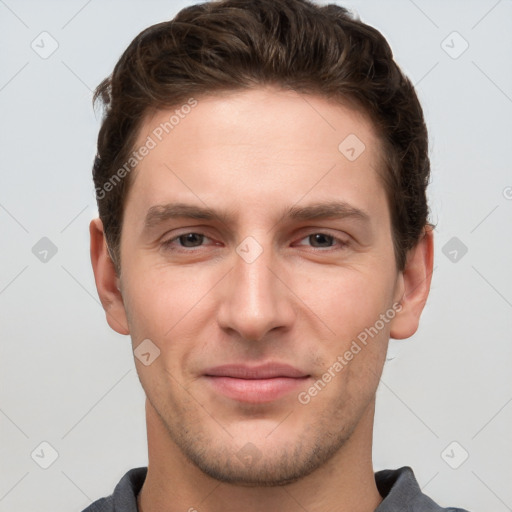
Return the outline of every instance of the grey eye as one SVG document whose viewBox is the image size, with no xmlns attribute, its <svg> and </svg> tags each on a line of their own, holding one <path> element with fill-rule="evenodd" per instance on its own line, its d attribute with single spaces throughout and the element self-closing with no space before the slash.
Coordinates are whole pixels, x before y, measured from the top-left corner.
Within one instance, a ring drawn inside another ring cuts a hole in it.
<svg viewBox="0 0 512 512">
<path fill-rule="evenodd" d="M 200 246 L 203 241 L 204 237 L 205 236 L 197 233 L 188 233 L 178 237 L 178 241 L 179 240 L 181 245 L 185 247 L 195 247 Z"/>
<path fill-rule="evenodd" d="M 322 233 L 318 233 L 316 234 L 312 234 L 307 237 L 314 247 L 315 246 L 326 247 L 330 247 L 334 241 L 334 237 Z M 315 245 L 315 243 L 321 244 L 319 245 Z M 326 242 L 329 245 L 325 245 Z"/>
</svg>

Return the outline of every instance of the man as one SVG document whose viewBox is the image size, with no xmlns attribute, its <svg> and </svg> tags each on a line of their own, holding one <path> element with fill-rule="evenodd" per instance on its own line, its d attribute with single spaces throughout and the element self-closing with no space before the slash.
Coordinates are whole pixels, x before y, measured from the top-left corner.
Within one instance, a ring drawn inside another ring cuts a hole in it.
<svg viewBox="0 0 512 512">
<path fill-rule="evenodd" d="M 433 232 L 427 218 L 426 188 L 429 176 L 428 141 L 422 111 L 412 85 L 393 61 L 391 50 L 381 34 L 334 5 L 320 7 L 304 0 L 229 0 L 186 7 L 174 20 L 150 27 L 135 38 L 95 95 L 106 107 L 93 171 L 100 217 L 91 222 L 91 255 L 97 287 L 110 326 L 117 332 L 131 336 L 138 374 L 145 392 L 149 458 L 149 467 L 132 469 L 122 479 L 111 496 L 93 503 L 86 511 L 251 511 L 368 512 L 461 510 L 441 508 L 421 492 L 410 468 L 372 472 L 372 434 L 376 393 L 390 337 L 401 339 L 414 335 L 429 292 L 433 263 Z"/>
</svg>

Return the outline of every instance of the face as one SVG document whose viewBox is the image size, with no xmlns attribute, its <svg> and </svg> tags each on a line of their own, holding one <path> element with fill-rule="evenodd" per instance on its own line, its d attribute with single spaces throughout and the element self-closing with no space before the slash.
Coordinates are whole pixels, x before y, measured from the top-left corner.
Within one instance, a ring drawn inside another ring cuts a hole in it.
<svg viewBox="0 0 512 512">
<path fill-rule="evenodd" d="M 357 111 L 315 96 L 269 88 L 201 98 L 167 133 L 160 128 L 175 111 L 161 111 L 145 119 L 136 147 L 146 144 L 149 136 L 156 143 L 138 165 L 126 202 L 121 239 L 121 289 L 125 316 L 135 349 L 144 339 L 155 359 L 147 366 L 135 358 L 140 380 L 150 402 L 173 442 L 189 460 L 206 473 L 222 481 L 250 485 L 272 485 L 293 481 L 320 467 L 343 447 L 371 408 L 385 358 L 390 331 L 400 314 L 396 305 L 403 296 L 402 276 L 396 268 L 388 203 L 379 174 L 380 146 L 370 122 Z"/>
</svg>

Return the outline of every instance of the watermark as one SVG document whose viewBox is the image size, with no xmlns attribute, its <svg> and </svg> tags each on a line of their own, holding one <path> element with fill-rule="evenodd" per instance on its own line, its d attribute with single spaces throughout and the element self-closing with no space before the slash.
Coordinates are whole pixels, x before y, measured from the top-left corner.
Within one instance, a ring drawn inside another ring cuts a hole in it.
<svg viewBox="0 0 512 512">
<path fill-rule="evenodd" d="M 365 151 L 366 147 L 362 140 L 354 134 L 351 133 L 339 144 L 338 149 L 350 162 L 354 161 Z"/>
<path fill-rule="evenodd" d="M 178 109 L 175 110 L 168 120 L 161 123 L 155 128 L 140 147 L 132 152 L 122 166 L 104 183 L 102 187 L 96 187 L 96 196 L 97 200 L 101 200 L 105 198 L 107 193 L 111 191 L 152 151 L 163 139 L 167 135 L 192 111 L 192 109 L 198 105 L 198 101 L 191 97 L 187 102 Z"/>
<path fill-rule="evenodd" d="M 134 350 L 134 354 L 140 362 L 146 366 L 151 365 L 160 355 L 160 350 L 156 344 L 149 339 L 144 339 Z"/>
<path fill-rule="evenodd" d="M 503 189 L 503 194 L 504 198 L 508 200 L 512 200 L 512 186 L 508 186 Z"/>
<path fill-rule="evenodd" d="M 42 237 L 32 248 L 32 253 L 43 263 L 47 263 L 57 254 L 58 250 L 57 246 L 47 237 Z"/>
<path fill-rule="evenodd" d="M 42 31 L 31 43 L 31 47 L 34 52 L 38 54 L 41 59 L 47 59 L 59 48 L 59 44 L 57 40 L 49 33 L 46 31 Z"/>
<path fill-rule="evenodd" d="M 468 251 L 468 247 L 457 237 L 452 237 L 442 248 L 443 254 L 453 263 L 458 263 L 465 255 Z"/>
<path fill-rule="evenodd" d="M 453 59 L 457 59 L 469 48 L 469 44 L 467 40 L 457 31 L 453 31 L 442 41 L 440 45 L 443 50 Z"/>
<path fill-rule="evenodd" d="M 43 469 L 47 469 L 59 458 L 59 454 L 55 448 L 47 441 L 42 441 L 31 453 L 31 458 Z"/>
<path fill-rule="evenodd" d="M 249 264 L 253 262 L 262 254 L 263 250 L 261 246 L 254 237 L 250 236 L 246 238 L 237 246 L 236 251 L 238 255 L 243 258 L 245 262 Z"/>
<path fill-rule="evenodd" d="M 461 444 L 456 441 L 452 441 L 441 453 L 441 458 L 453 469 L 457 469 L 469 458 L 469 454 L 465 448 Z"/>
<path fill-rule="evenodd" d="M 259 460 L 262 456 L 261 451 L 252 443 L 248 442 L 236 453 L 236 457 L 246 466 L 251 467 L 255 465 Z"/>
<path fill-rule="evenodd" d="M 299 402 L 304 405 L 309 404 L 312 398 L 318 395 L 332 379 L 336 377 L 362 349 L 368 342 L 370 337 L 372 340 L 402 309 L 401 303 L 395 303 L 384 313 L 380 314 L 379 319 L 371 326 L 366 328 L 357 335 L 356 339 L 352 340 L 350 348 L 345 351 L 343 355 L 338 355 L 336 360 L 322 375 L 315 383 L 306 390 L 299 393 L 297 397 Z"/>
</svg>

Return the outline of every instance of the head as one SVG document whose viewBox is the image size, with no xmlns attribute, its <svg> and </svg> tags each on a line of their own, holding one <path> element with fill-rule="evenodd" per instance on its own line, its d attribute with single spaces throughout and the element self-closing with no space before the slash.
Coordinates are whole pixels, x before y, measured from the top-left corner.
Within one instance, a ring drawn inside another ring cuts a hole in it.
<svg viewBox="0 0 512 512">
<path fill-rule="evenodd" d="M 432 261 L 432 233 L 427 217 L 426 188 L 429 176 L 428 141 L 422 110 L 412 85 L 395 63 L 388 44 L 377 30 L 351 18 L 347 11 L 336 5 L 320 7 L 304 0 L 228 0 L 186 7 L 173 20 L 150 27 L 138 35 L 123 54 L 110 77 L 99 85 L 95 97 L 105 108 L 93 173 L 101 219 L 91 222 L 91 253 L 98 291 L 112 329 L 131 336 L 133 347 L 149 347 L 151 365 L 134 359 L 152 411 L 182 454 L 207 474 L 224 481 L 252 485 L 275 485 L 297 480 L 319 467 L 345 447 L 360 429 L 370 435 L 375 393 L 383 366 L 389 337 L 406 338 L 415 332 L 429 290 Z M 265 371 L 288 373 L 282 363 L 295 367 L 295 376 L 284 375 L 277 394 L 236 389 L 220 375 L 223 365 L 245 366 L 245 372 L 265 364 Z M 251 465 L 244 461 L 244 451 L 251 450 Z"/>
</svg>

